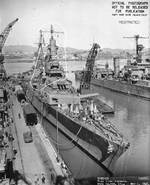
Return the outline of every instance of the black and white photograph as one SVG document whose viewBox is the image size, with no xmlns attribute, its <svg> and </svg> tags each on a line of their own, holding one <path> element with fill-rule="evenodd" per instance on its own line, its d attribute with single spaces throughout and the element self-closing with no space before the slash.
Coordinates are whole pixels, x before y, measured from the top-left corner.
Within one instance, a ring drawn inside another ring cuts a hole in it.
<svg viewBox="0 0 150 185">
<path fill-rule="evenodd" d="M 101 185 L 105 184 L 114 185 L 150 185 L 150 179 L 150 0 L 145 0 L 0 0 L 0 185 Z"/>
</svg>

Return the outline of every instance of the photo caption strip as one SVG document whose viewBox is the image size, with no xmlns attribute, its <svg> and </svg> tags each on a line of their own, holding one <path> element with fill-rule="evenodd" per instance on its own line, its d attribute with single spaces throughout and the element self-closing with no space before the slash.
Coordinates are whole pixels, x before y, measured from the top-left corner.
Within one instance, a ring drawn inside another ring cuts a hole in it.
<svg viewBox="0 0 150 185">
<path fill-rule="evenodd" d="M 113 1 L 112 2 L 112 16 L 116 16 L 125 17 L 123 16 L 127 17 L 148 16 L 149 10 L 149 1 L 147 0 L 142 1 L 138 1 L 134 0 L 134 1 L 129 0 L 128 2 L 128 0 L 122 1 L 115 0 Z"/>
</svg>

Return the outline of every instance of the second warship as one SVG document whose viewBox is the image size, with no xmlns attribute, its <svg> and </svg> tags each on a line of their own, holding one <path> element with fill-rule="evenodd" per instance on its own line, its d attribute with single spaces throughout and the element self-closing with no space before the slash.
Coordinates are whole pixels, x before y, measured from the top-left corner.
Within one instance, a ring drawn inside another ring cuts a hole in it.
<svg viewBox="0 0 150 185">
<path fill-rule="evenodd" d="M 149 100 L 150 100 L 150 66 L 149 59 L 148 59 L 144 61 L 142 59 L 142 51 L 144 47 L 143 45 L 138 43 L 139 38 L 144 38 L 146 37 L 141 37 L 138 35 L 134 35 L 136 36 L 130 38 L 135 38 L 136 44 L 136 52 L 135 56 L 131 55 L 132 54 L 127 53 L 126 65 L 121 69 L 120 68 L 120 58 L 116 56 L 114 57 L 113 58 L 113 68 L 115 69 L 110 69 L 108 64 L 106 62 L 105 68 L 100 67 L 97 65 L 94 66 L 94 68 L 91 80 L 91 84 L 114 91 L 119 93 L 123 93 L 127 95 L 132 95 L 143 98 Z M 81 80 L 84 73 L 84 70 L 80 71 L 75 71 L 75 76 L 77 80 Z"/>
</svg>

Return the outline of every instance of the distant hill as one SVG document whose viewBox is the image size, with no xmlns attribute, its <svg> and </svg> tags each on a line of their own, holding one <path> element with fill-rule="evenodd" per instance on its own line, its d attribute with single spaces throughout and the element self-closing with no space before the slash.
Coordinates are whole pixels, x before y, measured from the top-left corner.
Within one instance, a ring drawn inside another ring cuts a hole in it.
<svg viewBox="0 0 150 185">
<path fill-rule="evenodd" d="M 9 55 L 20 56 L 28 56 L 33 57 L 35 52 L 37 51 L 37 47 L 35 47 L 28 45 L 10 45 L 4 47 L 4 53 L 9 56 Z M 135 54 L 135 50 L 123 49 L 116 49 L 106 48 L 102 48 L 102 51 L 98 54 L 97 59 L 103 58 L 104 59 L 109 59 L 115 56 L 117 56 L 121 58 L 126 58 L 128 54 L 134 55 Z M 67 47 L 67 48 L 59 48 L 58 54 L 61 59 L 64 55 L 66 53 L 67 58 L 71 58 L 75 57 L 81 59 L 86 60 L 87 57 L 89 52 L 88 50 L 72 48 L 71 47 Z M 148 49 L 144 49 L 143 52 L 143 56 L 146 58 L 150 58 L 150 48 Z M 44 50 L 46 51 L 46 47 Z"/>
<path fill-rule="evenodd" d="M 4 47 L 4 52 L 6 53 L 10 52 L 9 53 L 13 52 L 12 53 L 16 52 L 20 52 L 24 53 L 29 52 L 27 53 L 32 53 L 36 51 L 36 47 L 35 47 L 28 45 L 9 45 Z"/>
</svg>

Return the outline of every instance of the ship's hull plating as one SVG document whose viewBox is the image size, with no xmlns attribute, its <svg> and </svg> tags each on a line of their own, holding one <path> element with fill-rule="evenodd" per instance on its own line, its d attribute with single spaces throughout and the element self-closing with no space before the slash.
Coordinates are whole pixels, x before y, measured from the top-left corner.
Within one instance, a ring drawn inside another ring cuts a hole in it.
<svg viewBox="0 0 150 185">
<path fill-rule="evenodd" d="M 150 87 L 136 85 L 134 84 L 128 84 L 130 83 L 115 80 L 103 79 L 92 79 L 91 82 L 94 85 L 100 86 L 114 91 L 124 93 L 129 95 L 133 95 L 139 97 L 143 97 L 141 98 L 149 99 L 150 101 Z"/>
<path fill-rule="evenodd" d="M 102 164 L 102 169 L 104 166 L 104 170 L 107 175 L 111 175 L 110 170 L 112 170 L 116 161 L 119 157 L 124 151 L 125 149 L 121 147 L 114 143 L 112 143 L 115 149 L 111 154 L 108 154 L 108 141 L 104 138 L 99 135 L 96 134 L 84 127 L 81 128 L 81 126 L 78 122 L 71 119 L 62 113 L 58 111 L 56 111 L 56 108 L 47 104 L 43 102 L 36 92 L 31 89 L 31 86 L 26 92 L 27 97 L 32 104 L 37 110 L 45 118 L 49 121 L 49 124 L 53 124 L 53 126 L 57 127 L 58 122 L 59 124 L 59 130 L 63 132 L 68 138 L 72 140 L 77 140 L 78 137 L 78 140 L 77 145 L 80 146 L 83 151 L 87 153 L 90 157 L 95 157 L 92 159 L 96 159 L 96 162 L 99 162 L 99 164 Z M 89 144 L 94 148 L 90 150 L 92 151 L 87 151 L 89 150 L 85 148 L 90 145 Z M 48 130 L 46 125 L 44 123 L 44 128 L 47 132 Z"/>
<path fill-rule="evenodd" d="M 126 82 L 117 80 L 109 79 L 100 79 L 92 78 L 91 80 L 91 84 L 94 85 L 106 88 L 116 92 L 123 93 L 128 95 L 132 95 L 143 98 L 150 100 L 150 87 L 137 85 L 135 84 L 130 84 Z M 81 74 L 75 73 L 75 77 L 77 80 L 81 80 Z"/>
</svg>

